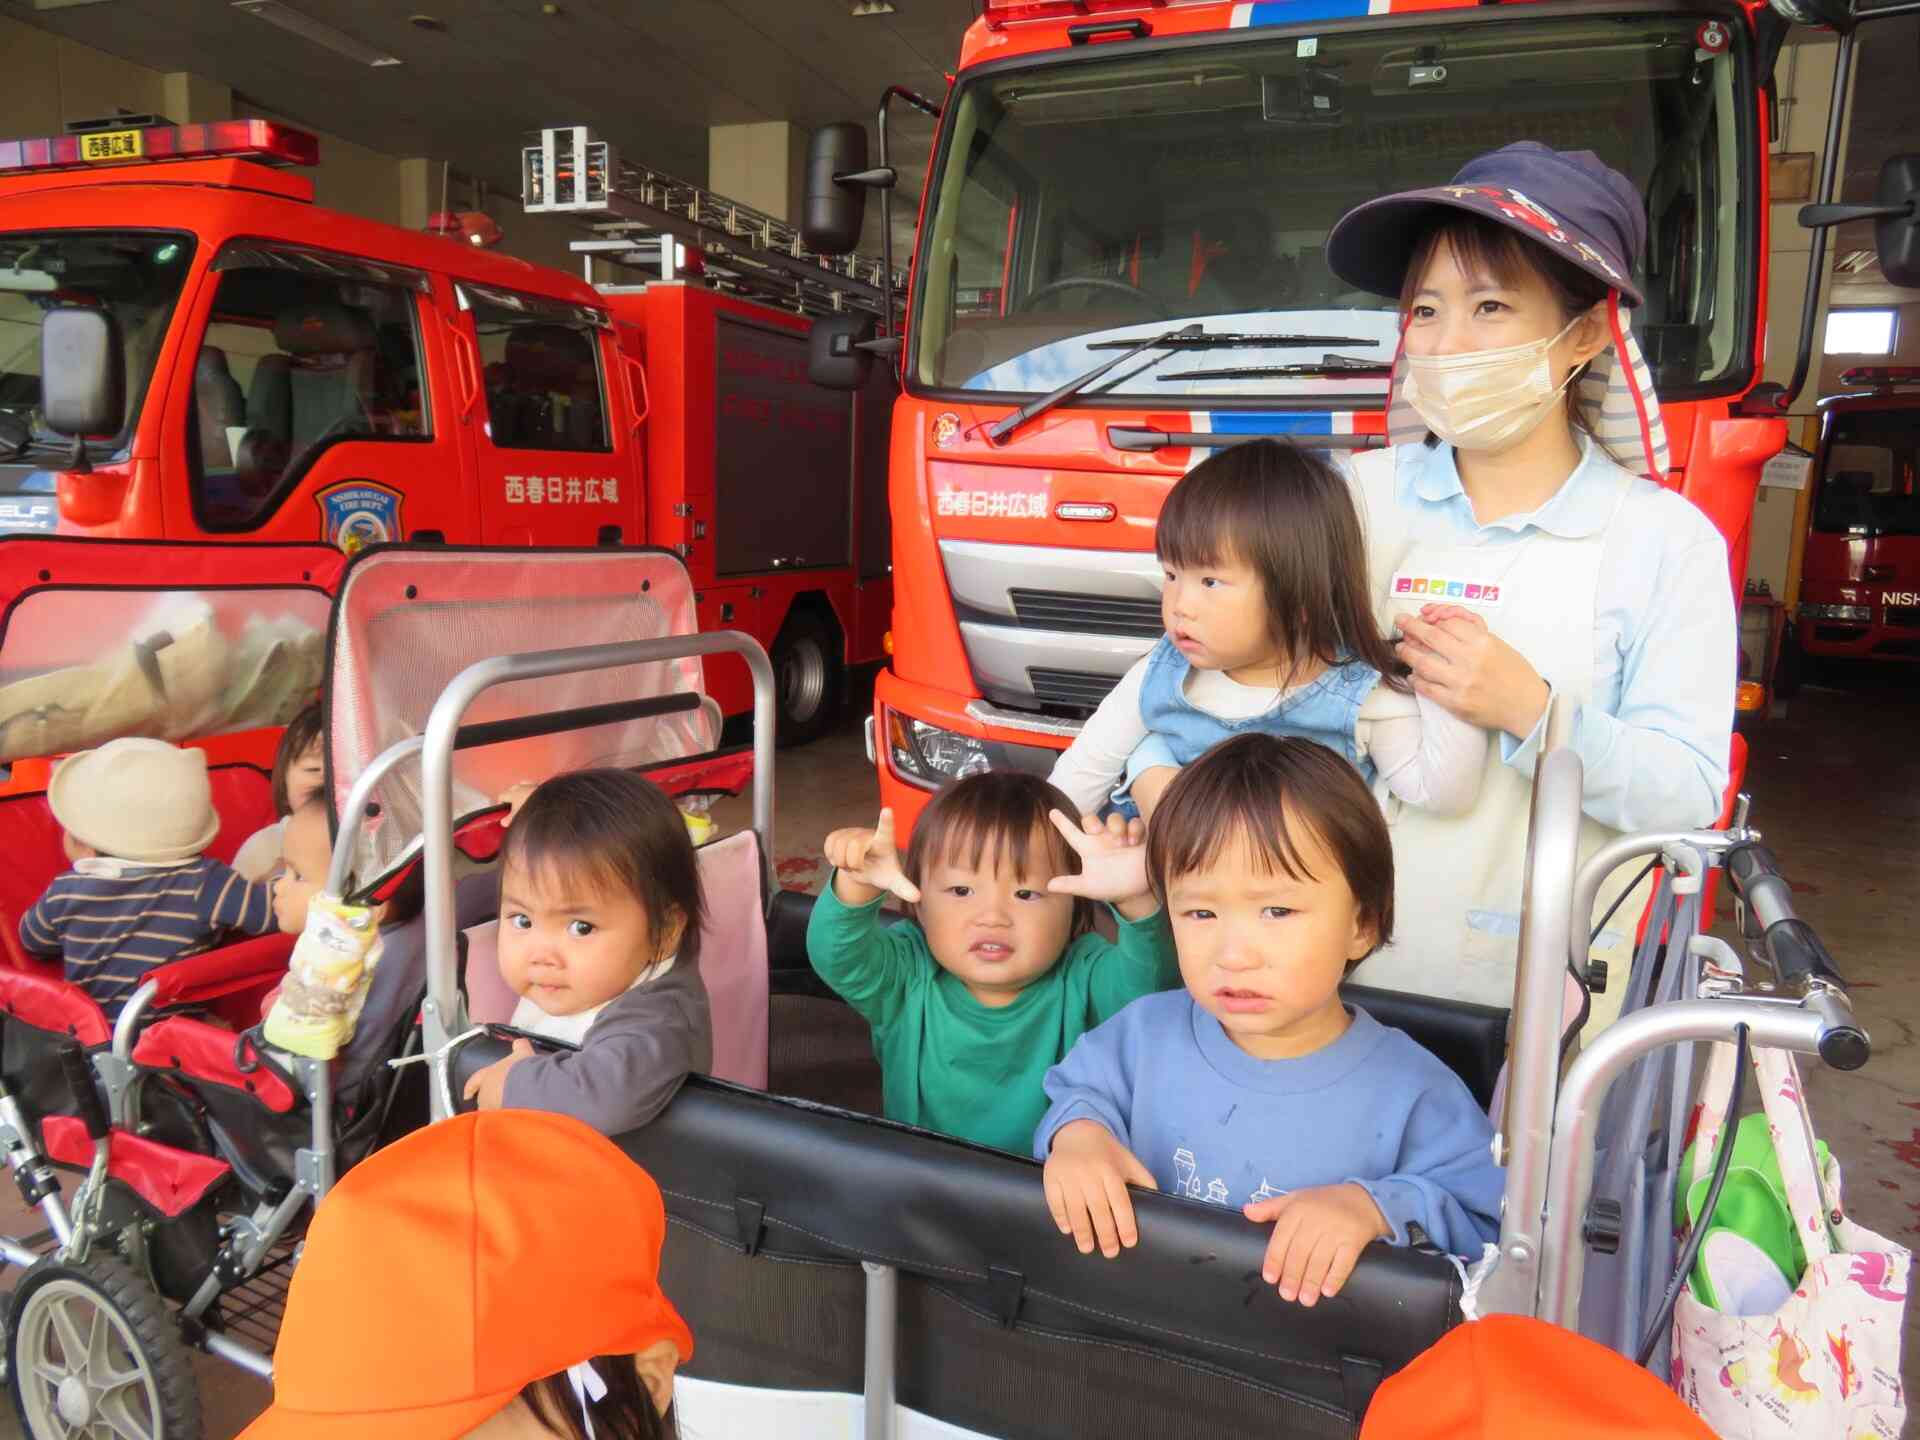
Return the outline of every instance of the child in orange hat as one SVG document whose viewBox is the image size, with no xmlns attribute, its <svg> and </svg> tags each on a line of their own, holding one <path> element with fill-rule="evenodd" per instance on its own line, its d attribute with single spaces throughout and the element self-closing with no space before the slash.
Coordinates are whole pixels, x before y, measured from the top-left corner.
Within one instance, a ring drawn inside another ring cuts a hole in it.
<svg viewBox="0 0 1920 1440">
<path fill-rule="evenodd" d="M 657 1284 L 667 1219 L 656 1183 L 612 1144 L 576 1119 L 550 1113 L 507 1110 L 462 1115 L 414 1133 L 356 1166 L 318 1207 L 292 1282 L 274 1365 L 275 1401 L 240 1440 L 588 1440 L 650 1440 L 668 1435 L 673 1372 L 693 1354 L 692 1334 Z"/>
</svg>

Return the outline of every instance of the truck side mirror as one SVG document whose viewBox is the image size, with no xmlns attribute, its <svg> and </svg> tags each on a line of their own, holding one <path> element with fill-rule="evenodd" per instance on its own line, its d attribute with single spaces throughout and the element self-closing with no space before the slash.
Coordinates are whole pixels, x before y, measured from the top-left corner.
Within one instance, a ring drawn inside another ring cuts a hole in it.
<svg viewBox="0 0 1920 1440">
<path fill-rule="evenodd" d="M 1808 205 L 1799 212 L 1799 224 L 1808 229 L 1825 228 L 1862 220 L 1875 221 L 1875 246 L 1884 276 L 1890 285 L 1908 288 L 1920 287 L 1920 154 L 1890 156 L 1881 166 L 1874 201 L 1861 204 Z"/>
<path fill-rule="evenodd" d="M 1789 23 L 1811 26 L 1823 26 L 1842 32 L 1850 27 L 1854 18 L 1850 0 L 1769 0 L 1771 8 Z"/>
<path fill-rule="evenodd" d="M 891 183 L 891 173 L 868 169 L 867 131 L 859 123 L 841 122 L 828 125 L 815 132 L 809 145 L 801 223 L 802 240 L 808 249 L 822 255 L 845 255 L 856 249 L 864 223 L 866 189 Z"/>
<path fill-rule="evenodd" d="M 873 336 L 877 317 L 865 312 L 848 312 L 823 317 L 813 321 L 809 338 L 808 378 L 812 384 L 831 390 L 855 391 L 865 388 L 870 378 L 874 361 L 872 352 L 862 346 Z"/>
<path fill-rule="evenodd" d="M 117 434 L 124 422 L 125 392 L 124 346 L 118 325 L 108 312 L 89 308 L 59 307 L 47 312 L 41 329 L 41 408 L 49 429 L 74 439 Z"/>
<path fill-rule="evenodd" d="M 1876 249 L 1885 279 L 1892 285 L 1908 288 L 1920 288 L 1920 153 L 1889 157 L 1881 168 L 1876 191 L 1876 204 L 1887 207 L 1904 206 L 1904 214 L 1883 214 L 1876 221 L 1875 234 Z"/>
</svg>

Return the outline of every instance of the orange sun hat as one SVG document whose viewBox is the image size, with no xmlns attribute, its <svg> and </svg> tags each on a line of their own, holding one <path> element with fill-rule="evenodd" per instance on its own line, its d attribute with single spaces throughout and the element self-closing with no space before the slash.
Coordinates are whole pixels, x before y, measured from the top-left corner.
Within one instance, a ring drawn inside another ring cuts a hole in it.
<svg viewBox="0 0 1920 1440">
<path fill-rule="evenodd" d="M 275 1363 L 274 1405 L 243 1433 L 242 1440 L 456 1440 L 508 1405 L 524 1386 L 596 1356 L 636 1353 L 671 1339 L 684 1362 L 694 1351 L 688 1326 L 657 1286 L 666 1215 L 656 1182 L 607 1139 L 571 1117 L 522 1109 L 460 1115 L 410 1135 L 356 1165 L 318 1207 L 290 1287 Z"/>
<path fill-rule="evenodd" d="M 1520 1316 L 1494 1315 L 1460 1325 L 1379 1387 L 1366 1415 L 1359 1440 L 1632 1440 L 1714 1440 L 1713 1431 L 1653 1375 L 1606 1347 L 1548 1322 Z"/>
</svg>

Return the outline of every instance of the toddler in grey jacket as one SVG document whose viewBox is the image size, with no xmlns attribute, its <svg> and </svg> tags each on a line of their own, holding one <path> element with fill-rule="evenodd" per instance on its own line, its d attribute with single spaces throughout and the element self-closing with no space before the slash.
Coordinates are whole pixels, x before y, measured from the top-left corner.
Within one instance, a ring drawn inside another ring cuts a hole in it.
<svg viewBox="0 0 1920 1440">
<path fill-rule="evenodd" d="M 712 1066 L 712 1036 L 708 997 L 699 973 L 699 939 L 704 909 L 696 858 L 679 811 L 660 789 L 630 772 L 602 768 L 558 776 L 537 787 L 512 816 L 502 854 L 498 958 L 502 977 L 521 998 L 510 1024 L 580 1048 L 543 1054 L 519 1040 L 508 1057 L 472 1075 L 464 1092 L 483 1109 L 506 1106 L 566 1113 L 611 1136 L 642 1126 L 664 1109 L 688 1074 Z"/>
</svg>

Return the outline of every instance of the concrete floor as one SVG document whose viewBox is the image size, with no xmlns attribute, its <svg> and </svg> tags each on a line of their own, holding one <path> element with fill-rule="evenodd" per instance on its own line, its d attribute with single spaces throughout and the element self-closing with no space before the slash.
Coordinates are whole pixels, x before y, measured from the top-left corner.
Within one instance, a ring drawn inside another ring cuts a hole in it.
<svg viewBox="0 0 1920 1440">
<path fill-rule="evenodd" d="M 1808 1088 L 1816 1124 L 1846 1168 L 1847 1207 L 1858 1222 L 1910 1248 L 1920 1236 L 1920 995 L 1911 970 L 1912 938 L 1920 928 L 1920 896 L 1915 883 L 1920 851 L 1920 681 L 1869 681 L 1858 690 L 1808 689 L 1753 738 L 1749 788 L 1755 799 L 1753 816 L 1792 879 L 1800 913 L 1815 926 L 1853 986 L 1858 1010 L 1874 1038 L 1874 1059 L 1864 1071 L 1848 1076 L 1808 1071 Z M 802 751 L 783 752 L 777 789 L 776 868 L 782 886 L 815 889 L 823 877 L 820 842 L 836 826 L 872 823 L 876 792 L 860 734 L 871 684 L 856 687 L 846 727 Z M 229 1440 L 267 1403 L 267 1386 L 204 1357 L 199 1361 L 209 1440 Z M 1910 1305 L 1907 1320 L 1907 1373 L 1920 1375 L 1920 1326 Z M 0 1227 L 14 1234 L 26 1227 L 15 1205 L 0 1205 Z M 729 824 L 745 821 L 744 800 L 724 805 L 718 816 Z M 9 1406 L 0 1413 L 0 1438 L 17 1434 Z"/>
</svg>

